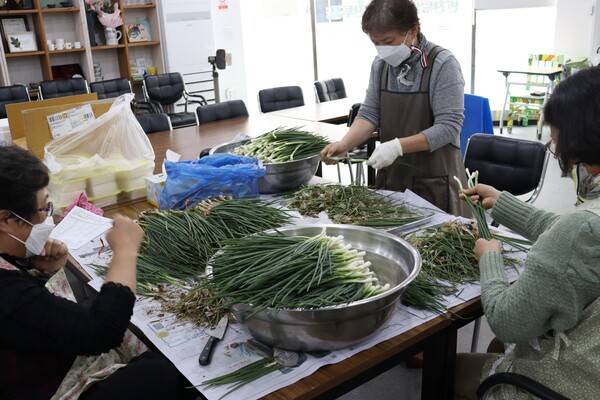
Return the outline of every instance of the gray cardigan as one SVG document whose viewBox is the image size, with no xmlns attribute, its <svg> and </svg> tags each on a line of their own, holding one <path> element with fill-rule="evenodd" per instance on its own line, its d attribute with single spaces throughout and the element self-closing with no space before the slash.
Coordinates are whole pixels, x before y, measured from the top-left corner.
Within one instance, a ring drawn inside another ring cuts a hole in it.
<svg viewBox="0 0 600 400">
<path fill-rule="evenodd" d="M 431 152 L 449 143 L 460 148 L 460 133 L 464 117 L 464 81 L 459 63 L 449 50 L 444 50 L 438 54 L 432 67 L 430 86 L 430 103 L 434 118 L 434 125 L 423 132 L 429 144 Z M 414 92 L 418 91 L 423 69 L 420 62 L 420 54 L 413 52 L 407 61 L 395 68 L 388 78 L 388 90 L 396 92 Z M 372 64 L 369 85 L 366 92 L 366 97 L 356 118 L 364 118 L 374 125 L 379 127 L 380 79 L 383 64 L 387 64 L 377 56 Z M 419 33 L 420 48 L 428 52 L 437 45 L 427 41 L 423 34 Z M 404 69 L 409 69 L 405 77 L 414 84 L 409 86 L 398 82 L 398 77 Z"/>
</svg>

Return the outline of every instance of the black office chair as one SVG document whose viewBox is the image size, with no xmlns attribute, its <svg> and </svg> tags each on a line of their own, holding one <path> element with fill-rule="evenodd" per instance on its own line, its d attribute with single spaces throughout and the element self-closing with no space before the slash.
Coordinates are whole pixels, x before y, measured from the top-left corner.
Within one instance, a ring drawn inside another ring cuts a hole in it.
<svg viewBox="0 0 600 400">
<path fill-rule="evenodd" d="M 174 128 L 187 126 L 198 125 L 198 121 L 196 112 L 188 112 L 188 105 L 192 104 L 197 106 L 206 105 L 207 103 L 206 99 L 200 95 L 190 95 L 186 90 L 182 75 L 176 72 L 147 76 L 144 78 L 143 87 L 144 96 L 147 101 L 158 103 L 161 107 L 161 112 L 163 112 L 162 107 L 167 106 L 174 107 L 179 100 L 184 99 L 184 112 L 175 112 L 167 113 Z"/>
<path fill-rule="evenodd" d="M 110 80 L 94 82 L 90 84 L 90 89 L 92 93 L 96 93 L 99 100 L 110 98 L 115 98 L 125 94 L 133 93 L 130 81 L 126 78 L 118 78 Z M 132 110 L 134 114 L 157 113 L 161 113 L 162 108 L 157 102 L 144 102 L 133 99 L 131 103 Z"/>
<path fill-rule="evenodd" d="M 499 385 L 509 384 L 517 387 L 543 400 L 569 400 L 568 398 L 552 390 L 538 382 L 527 377 L 516 373 L 503 372 L 491 375 L 484 379 L 480 384 L 477 390 L 477 397 L 481 400 L 485 398 L 488 392 L 496 386 Z"/>
<path fill-rule="evenodd" d="M 113 80 L 100 81 L 94 82 L 90 84 L 90 89 L 92 93 L 97 93 L 98 99 L 115 98 L 123 94 L 131 93 L 133 92 L 131 86 L 130 81 L 126 78 L 111 79 Z"/>
<path fill-rule="evenodd" d="M 261 112 L 266 113 L 289 108 L 302 106 L 305 104 L 304 101 L 302 89 L 298 86 L 285 86 L 261 90 L 258 92 L 259 106 Z"/>
<path fill-rule="evenodd" d="M 196 110 L 198 117 L 199 124 L 209 123 L 232 118 L 249 115 L 247 109 L 243 100 L 232 100 L 215 104 L 211 104 L 198 107 Z"/>
<path fill-rule="evenodd" d="M 83 94 L 89 94 L 89 88 L 86 80 L 82 78 L 69 78 L 71 79 L 48 80 L 40 82 L 39 87 L 39 94 L 40 100 Z"/>
<path fill-rule="evenodd" d="M 541 143 L 532 141 L 515 139 L 501 136 L 486 134 L 476 134 L 469 137 L 464 157 L 464 164 L 471 172 L 479 171 L 479 182 L 493 186 L 500 190 L 507 191 L 514 195 L 522 195 L 533 192 L 526 202 L 532 203 L 536 200 L 542 188 L 549 155 L 545 146 Z"/>
<path fill-rule="evenodd" d="M 6 109 L 6 105 L 9 104 L 25 102 L 29 102 L 30 100 L 29 94 L 26 86 L 22 85 L 14 85 L 12 86 L 0 87 L 0 118 L 7 118 Z"/>
<path fill-rule="evenodd" d="M 314 85 L 317 103 L 323 102 L 345 98 L 347 97 L 346 93 L 345 86 L 341 78 L 335 78 L 331 79 L 315 81 Z"/>
<path fill-rule="evenodd" d="M 148 134 L 161 131 L 172 130 L 171 122 L 167 114 L 161 113 L 153 113 L 151 114 L 137 114 L 136 118 L 142 127 L 145 133 Z"/>
<path fill-rule="evenodd" d="M 478 133 L 471 136 L 468 141 L 464 156 L 464 164 L 471 172 L 479 171 L 478 182 L 494 186 L 497 190 L 506 191 L 516 196 L 532 193 L 526 202 L 533 203 L 537 198 L 542 188 L 549 157 L 549 153 L 542 143 L 532 141 L 509 138 L 502 136 Z M 476 319 L 474 327 L 471 351 L 476 352 L 480 326 L 480 319 Z M 497 222 L 493 221 L 492 226 L 498 226 Z"/>
</svg>

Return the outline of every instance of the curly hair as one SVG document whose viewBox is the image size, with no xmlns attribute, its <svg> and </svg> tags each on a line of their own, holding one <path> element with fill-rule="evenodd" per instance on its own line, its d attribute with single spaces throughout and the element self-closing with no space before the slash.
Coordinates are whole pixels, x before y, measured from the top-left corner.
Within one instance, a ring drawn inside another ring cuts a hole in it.
<svg viewBox="0 0 600 400">
<path fill-rule="evenodd" d="M 0 188 L 2 188 L 2 193 L 0 196 L 0 209 L 9 210 L 28 220 L 34 214 L 37 207 L 37 192 L 47 186 L 49 182 L 49 172 L 45 165 L 37 158 L 25 150 L 16 146 L 8 146 L 6 147 L 0 147 Z"/>
<path fill-rule="evenodd" d="M 413 1 L 409 0 L 374 0 L 369 3 L 363 14 L 361 23 L 363 32 L 367 34 L 379 33 L 391 31 L 395 31 L 403 33 L 408 31 L 414 27 L 419 25 L 419 20 L 417 8 Z"/>
<path fill-rule="evenodd" d="M 568 174 L 574 162 L 581 162 L 591 165 L 600 165 L 600 125 L 597 120 L 600 113 L 600 67 L 592 67 L 580 71 L 560 82 L 543 108 L 545 123 L 555 128 L 559 132 L 556 141 L 556 152 L 562 172 Z"/>
</svg>

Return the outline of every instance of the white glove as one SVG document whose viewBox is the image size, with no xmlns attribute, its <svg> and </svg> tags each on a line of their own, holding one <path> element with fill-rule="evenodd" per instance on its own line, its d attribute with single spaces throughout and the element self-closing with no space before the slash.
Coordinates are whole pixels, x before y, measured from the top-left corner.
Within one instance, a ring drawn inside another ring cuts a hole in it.
<svg viewBox="0 0 600 400">
<path fill-rule="evenodd" d="M 373 153 L 367 161 L 367 165 L 371 166 L 376 169 L 380 169 L 388 166 L 394 162 L 397 158 L 403 155 L 403 150 L 399 139 L 398 138 L 382 143 L 376 147 Z"/>
</svg>

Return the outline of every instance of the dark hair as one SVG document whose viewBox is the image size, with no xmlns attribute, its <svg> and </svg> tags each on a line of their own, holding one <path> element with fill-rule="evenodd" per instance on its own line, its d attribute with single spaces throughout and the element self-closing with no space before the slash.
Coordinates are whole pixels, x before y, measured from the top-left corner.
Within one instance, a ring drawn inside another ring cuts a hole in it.
<svg viewBox="0 0 600 400">
<path fill-rule="evenodd" d="M 600 126 L 598 118 L 600 114 L 600 67 L 591 67 L 578 72 L 560 82 L 543 108 L 545 122 L 555 128 L 559 132 L 556 141 L 556 152 L 562 172 L 568 174 L 573 162 L 581 162 L 592 165 L 600 165 Z"/>
<path fill-rule="evenodd" d="M 0 196 L 0 209 L 9 210 L 17 214 L 23 218 L 28 219 L 34 214 L 37 207 L 37 192 L 47 186 L 49 182 L 49 172 L 45 165 L 37 158 L 25 150 L 16 146 L 10 146 L 4 147 L 0 146 L 0 189 L 2 194 Z"/>
<path fill-rule="evenodd" d="M 419 20 L 417 8 L 413 1 L 407 0 L 373 0 L 367 7 L 362 17 L 362 30 L 367 34 L 387 32 L 390 31 L 407 32 L 415 26 L 419 26 Z"/>
</svg>

